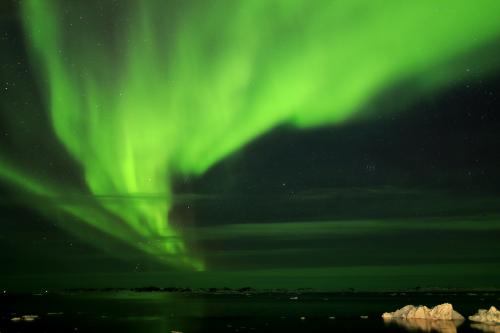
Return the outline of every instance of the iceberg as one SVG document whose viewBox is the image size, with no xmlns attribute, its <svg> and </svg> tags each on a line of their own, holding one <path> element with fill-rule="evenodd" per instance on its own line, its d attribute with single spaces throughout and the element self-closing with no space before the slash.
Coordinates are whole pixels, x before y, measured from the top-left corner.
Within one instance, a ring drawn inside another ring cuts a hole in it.
<svg viewBox="0 0 500 333">
<path fill-rule="evenodd" d="M 16 322 L 24 321 L 29 322 L 31 322 L 39 318 L 39 316 L 37 315 L 24 315 L 20 317 L 15 317 L 11 318 L 11 321 Z"/>
<path fill-rule="evenodd" d="M 430 309 L 426 306 L 418 305 L 420 306 L 407 305 L 400 309 L 393 312 L 387 312 L 383 313 L 382 318 L 387 319 L 393 319 L 397 318 L 402 319 L 421 319 L 444 320 L 462 320 L 465 318 L 463 316 L 453 309 L 452 305 L 448 303 L 444 303 L 434 307 Z"/>
<path fill-rule="evenodd" d="M 477 313 L 471 316 L 469 316 L 469 320 L 476 322 L 479 322 L 487 324 L 500 324 L 500 311 L 495 308 L 497 307 L 491 306 L 489 310 L 481 309 L 479 309 Z"/>
</svg>

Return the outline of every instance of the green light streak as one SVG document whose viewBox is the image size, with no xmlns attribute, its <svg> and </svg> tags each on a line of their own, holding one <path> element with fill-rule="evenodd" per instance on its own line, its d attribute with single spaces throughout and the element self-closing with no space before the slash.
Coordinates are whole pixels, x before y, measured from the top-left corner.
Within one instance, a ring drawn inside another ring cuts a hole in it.
<svg viewBox="0 0 500 333">
<path fill-rule="evenodd" d="M 354 117 L 366 103 L 388 88 L 406 79 L 412 79 L 431 90 L 463 75 L 464 64 L 452 61 L 499 37 L 499 1 L 395 1 L 305 1 L 297 0 L 201 1 L 178 4 L 173 1 L 122 1 L 119 7 L 104 3 L 112 9 L 113 17 L 102 15 L 101 2 L 77 2 L 25 0 L 21 6 L 27 37 L 33 57 L 38 63 L 54 130 L 61 142 L 82 168 L 89 191 L 96 196 L 110 195 L 129 196 L 161 194 L 166 200 L 133 200 L 126 204 L 100 200 L 100 208 L 113 218 L 98 218 L 87 210 L 73 212 L 81 219 L 134 245 L 138 240 L 163 240 L 143 249 L 157 257 L 168 257 L 170 263 L 186 264 L 201 270 L 205 265 L 189 253 L 180 231 L 173 228 L 167 218 L 172 203 L 171 180 L 178 175 L 200 175 L 216 163 L 254 139 L 282 124 L 292 124 L 301 128 L 327 124 L 339 124 Z M 20 187 L 37 192 L 27 181 L 16 181 Z M 131 232 L 115 233 L 124 224 Z"/>
<path fill-rule="evenodd" d="M 192 265 L 194 261 L 190 258 L 179 254 L 174 258 L 161 253 L 157 247 L 154 239 L 145 240 L 137 235 L 128 225 L 123 223 L 91 203 L 80 203 L 76 204 L 56 203 L 54 207 L 44 207 L 41 209 L 43 213 L 47 213 L 46 208 L 59 210 L 74 218 L 84 222 L 93 229 L 99 232 L 111 235 L 117 239 L 130 245 L 135 248 L 152 255 L 158 259 L 173 266 L 186 265 Z M 53 198 L 58 198 L 70 195 L 75 195 L 77 192 L 71 189 L 58 187 L 48 182 L 41 181 L 16 167 L 12 166 L 11 162 L 0 156 L 0 177 L 5 181 L 13 185 L 24 189 L 28 193 L 50 199 Z M 96 246 L 107 251 L 112 254 L 116 254 L 113 248 L 101 243 L 92 235 L 86 235 L 85 240 L 92 243 Z M 71 221 L 60 225 L 60 226 L 70 232 L 77 233 L 81 229 Z"/>
</svg>

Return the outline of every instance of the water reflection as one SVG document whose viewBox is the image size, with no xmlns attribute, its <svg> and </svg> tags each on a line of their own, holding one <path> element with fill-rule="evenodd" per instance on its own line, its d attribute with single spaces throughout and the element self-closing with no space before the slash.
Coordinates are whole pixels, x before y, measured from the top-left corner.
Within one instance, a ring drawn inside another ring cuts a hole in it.
<svg viewBox="0 0 500 333">
<path fill-rule="evenodd" d="M 471 328 L 473 328 L 479 330 L 483 332 L 494 333 L 500 333 L 500 325 L 495 325 L 480 323 L 473 323 L 471 324 Z"/>
<path fill-rule="evenodd" d="M 463 320 L 439 320 L 417 319 L 405 319 L 395 318 L 393 319 L 384 319 L 385 324 L 391 324 L 393 323 L 409 331 L 418 331 L 429 332 L 433 331 L 441 333 L 457 333 L 457 327 L 463 323 Z"/>
<path fill-rule="evenodd" d="M 200 321 L 195 318 L 204 318 L 206 310 L 205 306 L 206 298 L 202 297 L 197 297 L 191 294 L 156 292 L 134 292 L 122 291 L 117 292 L 90 294 L 81 294 L 77 303 L 78 310 L 94 320 L 96 320 L 106 327 L 113 327 L 113 331 L 119 331 L 124 333 L 133 332 L 149 333 L 166 332 L 201 332 Z M 102 328 L 103 333 L 109 331 Z M 82 302 L 85 298 L 89 302 Z M 100 329 L 93 332 L 101 332 Z"/>
</svg>

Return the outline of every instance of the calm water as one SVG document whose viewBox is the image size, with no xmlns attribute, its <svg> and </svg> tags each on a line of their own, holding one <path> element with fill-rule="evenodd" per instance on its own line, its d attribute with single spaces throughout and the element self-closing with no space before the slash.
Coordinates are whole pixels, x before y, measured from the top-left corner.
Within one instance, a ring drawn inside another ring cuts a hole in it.
<svg viewBox="0 0 500 333">
<path fill-rule="evenodd" d="M 140 293 L 119 292 L 109 293 L 49 294 L 43 296 L 27 295 L 0 295 L 0 332 L 153 332 L 157 333 L 177 331 L 186 333 L 191 332 L 386 332 L 431 331 L 452 333 L 456 327 L 450 322 L 434 325 L 423 323 L 406 323 L 407 329 L 397 322 L 385 323 L 380 316 L 384 311 L 393 311 L 407 304 L 422 304 L 430 306 L 449 301 L 459 313 L 467 317 L 479 308 L 487 308 L 492 305 L 500 305 L 500 293 L 476 294 L 347 294 L 330 293 L 286 294 L 228 294 Z M 473 327 L 471 322 L 466 321 L 457 327 L 456 332 L 481 332 L 481 327 Z M 39 319 L 32 322 L 13 322 L 10 318 L 27 314 L 39 315 Z M 499 327 L 486 327 L 482 329 L 496 329 L 499 333 Z M 369 316 L 365 320 L 359 316 Z"/>
</svg>

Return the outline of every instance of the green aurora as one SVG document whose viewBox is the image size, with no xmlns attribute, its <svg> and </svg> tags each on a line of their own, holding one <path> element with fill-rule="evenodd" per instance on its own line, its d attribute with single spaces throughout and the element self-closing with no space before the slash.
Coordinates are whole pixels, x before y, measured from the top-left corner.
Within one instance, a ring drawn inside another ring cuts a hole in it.
<svg viewBox="0 0 500 333">
<path fill-rule="evenodd" d="M 496 1 L 459 2 L 455 0 L 429 1 L 324 1 L 278 0 L 177 2 L 173 1 L 122 1 L 118 8 L 110 2 L 75 2 L 25 0 L 21 4 L 23 22 L 34 65 L 37 69 L 54 132 L 67 151 L 80 166 L 88 190 L 96 199 L 96 204 L 80 207 L 64 206 L 60 209 L 101 232 L 112 236 L 173 266 L 186 266 L 201 270 L 206 269 L 202 254 L 196 253 L 189 247 L 181 227 L 174 227 L 168 217 L 174 198 L 171 184 L 178 177 L 191 175 L 198 176 L 251 141 L 282 125 L 292 125 L 299 128 L 327 125 L 339 125 L 365 115 L 364 107 L 392 87 L 407 81 L 415 82 L 413 89 L 401 103 L 420 94 L 432 94 L 458 77 L 466 75 L 462 70 L 465 59 L 486 70 L 489 62 L 474 52 L 491 44 L 500 35 L 500 3 Z M 73 191 L 54 179 L 40 179 L 19 168 L 4 156 L 0 161 L 0 176 L 20 189 L 40 197 L 63 196 Z M 105 201 L 104 196 L 117 196 L 132 199 L 125 201 Z M 138 197 L 154 197 L 156 200 L 133 200 Z M 66 225 L 67 230 L 77 232 L 77 227 Z M 97 246 L 107 246 L 96 241 Z"/>
</svg>

